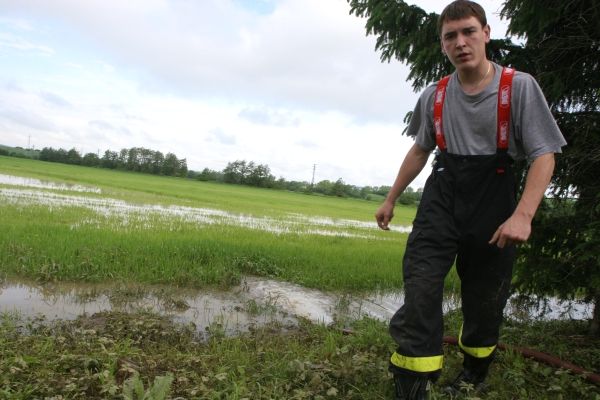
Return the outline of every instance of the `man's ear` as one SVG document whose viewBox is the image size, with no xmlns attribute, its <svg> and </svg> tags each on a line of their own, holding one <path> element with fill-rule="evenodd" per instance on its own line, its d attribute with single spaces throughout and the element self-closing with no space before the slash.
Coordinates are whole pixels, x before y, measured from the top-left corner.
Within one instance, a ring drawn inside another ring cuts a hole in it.
<svg viewBox="0 0 600 400">
<path fill-rule="evenodd" d="M 485 42 L 488 43 L 489 43 L 491 36 L 491 28 L 489 24 L 487 24 L 483 29 L 484 32 L 486 36 Z"/>
</svg>

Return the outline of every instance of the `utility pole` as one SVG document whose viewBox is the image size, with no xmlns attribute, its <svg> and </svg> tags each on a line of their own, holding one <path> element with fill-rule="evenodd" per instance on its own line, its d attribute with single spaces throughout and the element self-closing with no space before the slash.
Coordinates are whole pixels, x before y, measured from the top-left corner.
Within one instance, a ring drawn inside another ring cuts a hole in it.
<svg viewBox="0 0 600 400">
<path fill-rule="evenodd" d="M 313 188 L 314 184 L 315 174 L 316 168 L 316 164 L 313 164 L 313 168 L 311 184 L 311 189 Z"/>
<path fill-rule="evenodd" d="M 31 141 L 31 135 L 29 135 L 28 138 L 28 144 L 27 148 L 28 150 L 31 149 L 31 143 L 30 145 Z"/>
</svg>

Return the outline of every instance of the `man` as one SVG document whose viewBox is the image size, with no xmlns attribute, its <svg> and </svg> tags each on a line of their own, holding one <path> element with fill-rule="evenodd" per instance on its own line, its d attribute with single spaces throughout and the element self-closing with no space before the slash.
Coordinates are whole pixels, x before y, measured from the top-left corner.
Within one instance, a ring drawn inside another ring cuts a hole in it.
<svg viewBox="0 0 600 400">
<path fill-rule="evenodd" d="M 448 5 L 440 16 L 438 26 L 443 51 L 455 68 L 453 75 L 425 89 L 416 105 L 408 130 L 416 139 L 401 165 L 396 179 L 385 201 L 375 215 L 380 228 L 386 230 L 392 217 L 395 201 L 424 167 L 432 150 L 438 147 L 432 173 L 427 181 L 408 242 L 403 262 L 405 302 L 390 321 L 390 332 L 398 346 L 390 361 L 396 389 L 396 399 L 427 399 L 427 382 L 439 378 L 443 360 L 442 339 L 443 334 L 442 297 L 444 279 L 454 262 L 461 281 L 463 324 L 459 338 L 461 350 L 464 354 L 463 370 L 449 389 L 455 392 L 465 383 L 481 388 L 495 352 L 504 308 L 508 296 L 516 245 L 527 240 L 531 231 L 531 221 L 548 186 L 554 169 L 554 156 L 566 143 L 551 115 L 539 86 L 530 75 L 499 66 L 486 59 L 486 45 L 490 39 L 490 29 L 482 6 L 471 1 L 457 0 Z M 512 160 L 526 158 L 531 162 L 522 196 L 517 204 L 515 194 L 516 183 L 511 168 Z"/>
</svg>

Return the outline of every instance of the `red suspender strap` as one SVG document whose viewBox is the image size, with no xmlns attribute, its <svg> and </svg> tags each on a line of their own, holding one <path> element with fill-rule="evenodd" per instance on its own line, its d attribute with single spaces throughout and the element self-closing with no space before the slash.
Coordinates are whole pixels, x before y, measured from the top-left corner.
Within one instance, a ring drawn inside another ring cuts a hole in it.
<svg viewBox="0 0 600 400">
<path fill-rule="evenodd" d="M 498 90 L 497 123 L 497 148 L 500 150 L 508 150 L 510 122 L 510 110 L 511 104 L 512 82 L 515 72 L 514 68 L 504 67 L 502 73 Z M 436 143 L 440 150 L 446 150 L 446 143 L 443 131 L 443 108 L 446 91 L 450 75 L 448 75 L 440 80 L 437 85 L 434 102 L 434 126 L 436 139 Z"/>
<path fill-rule="evenodd" d="M 440 150 L 446 150 L 446 144 L 443 132 L 442 120 L 443 112 L 443 107 L 446 90 L 450 76 L 448 75 L 443 78 L 438 82 L 434 101 L 434 119 L 433 117 L 435 131 L 436 143 Z"/>
<path fill-rule="evenodd" d="M 498 150 L 508 150 L 509 139 L 510 119 L 511 96 L 512 90 L 512 82 L 515 72 L 513 68 L 503 67 L 498 93 L 497 120 L 497 146 Z"/>
</svg>

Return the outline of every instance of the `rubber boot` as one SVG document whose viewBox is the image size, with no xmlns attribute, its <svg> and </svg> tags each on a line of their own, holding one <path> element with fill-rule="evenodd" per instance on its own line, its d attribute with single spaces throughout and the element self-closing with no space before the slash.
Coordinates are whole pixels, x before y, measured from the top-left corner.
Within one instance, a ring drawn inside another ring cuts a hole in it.
<svg viewBox="0 0 600 400">
<path fill-rule="evenodd" d="M 427 377 L 405 374 L 394 374 L 395 394 L 394 400 L 426 400 L 429 398 L 428 393 L 428 381 Z"/>
<path fill-rule="evenodd" d="M 482 358 L 476 358 L 464 353 L 463 369 L 449 386 L 444 389 L 444 392 L 448 394 L 456 395 L 460 393 L 479 393 L 484 392 L 486 388 L 485 381 L 488 373 L 489 367 L 494 357 L 494 353 L 490 357 Z"/>
</svg>

